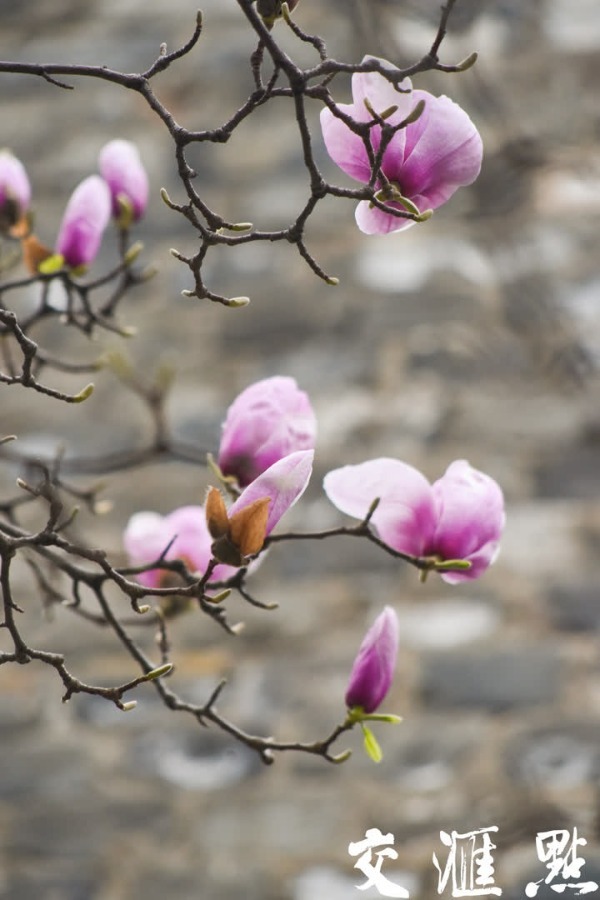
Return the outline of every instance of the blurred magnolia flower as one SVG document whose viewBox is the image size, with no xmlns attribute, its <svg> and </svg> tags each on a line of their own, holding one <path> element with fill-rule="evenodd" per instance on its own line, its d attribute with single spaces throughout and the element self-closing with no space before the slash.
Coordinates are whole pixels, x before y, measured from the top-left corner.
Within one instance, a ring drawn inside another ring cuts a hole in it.
<svg viewBox="0 0 600 900">
<path fill-rule="evenodd" d="M 218 464 L 223 474 L 235 476 L 241 488 L 247 486 L 271 465 L 294 451 L 314 449 L 316 437 L 316 419 L 307 394 L 299 389 L 294 379 L 288 377 L 276 376 L 252 384 L 241 393 L 230 406 L 223 427 L 218 460 Z"/>
<path fill-rule="evenodd" d="M 25 168 L 18 158 L 13 155 L 8 149 L 2 149 L 0 153 L 0 232 L 11 233 L 13 228 L 21 223 L 29 207 L 31 199 L 31 186 Z"/>
<path fill-rule="evenodd" d="M 163 553 L 166 560 L 182 560 L 190 572 L 204 573 L 213 554 L 211 550 L 212 539 L 206 524 L 204 506 L 184 506 L 163 517 L 155 512 L 145 511 L 136 513 L 130 518 L 123 535 L 123 543 L 132 565 L 138 566 L 153 562 L 160 558 Z M 172 581 L 172 574 L 166 570 L 152 569 L 136 576 L 137 580 L 146 587 L 154 587 L 168 586 Z M 215 581 L 224 580 L 234 574 L 234 570 L 227 566 L 218 565 L 211 576 Z"/>
<path fill-rule="evenodd" d="M 365 635 L 353 664 L 344 700 L 349 710 L 357 707 L 367 714 L 375 712 L 383 701 L 391 686 L 395 672 L 398 644 L 398 616 L 391 607 L 386 606 Z"/>
<path fill-rule="evenodd" d="M 110 193 L 105 181 L 99 175 L 92 175 L 83 180 L 76 188 L 69 199 L 60 227 L 55 249 L 56 255 L 53 259 L 58 262 L 53 268 L 60 268 L 58 261 L 69 268 L 77 270 L 85 268 L 93 262 L 99 250 L 104 231 L 110 219 L 111 205 Z"/>
<path fill-rule="evenodd" d="M 127 225 L 143 216 L 147 207 L 149 187 L 147 175 L 136 146 L 127 140 L 116 139 L 106 144 L 99 153 L 99 170 L 109 188 L 112 200 L 112 215 Z"/>
<path fill-rule="evenodd" d="M 421 473 L 410 465 L 394 459 L 380 458 L 330 471 L 324 478 L 324 489 L 331 502 L 344 513 L 364 520 L 375 498 L 381 498 L 370 520 L 381 540 L 395 550 L 418 557 L 423 557 L 442 562 L 446 560 L 466 560 L 471 564 L 468 569 L 439 572 L 446 582 L 454 583 L 477 578 L 493 563 L 499 551 L 499 543 L 505 520 L 503 495 L 499 486 L 492 478 L 473 468 L 464 459 L 453 462 L 442 477 L 431 485 Z"/>
<path fill-rule="evenodd" d="M 231 565 L 245 565 L 248 557 L 260 552 L 266 537 L 275 527 L 281 518 L 297 501 L 305 491 L 311 476 L 314 450 L 303 450 L 292 453 L 276 462 L 247 486 L 232 506 L 227 511 L 220 491 L 213 487 L 209 493 L 206 506 L 207 523 L 211 534 L 216 540 L 211 549 L 216 558 Z"/>
<path fill-rule="evenodd" d="M 377 199 L 394 209 L 421 213 L 438 208 L 448 200 L 459 187 L 471 184 L 479 175 L 482 159 L 482 143 L 479 133 L 465 111 L 446 96 L 436 97 L 424 90 L 413 90 L 410 79 L 404 79 L 399 87 L 407 93 L 401 93 L 379 73 L 357 73 L 352 76 L 353 103 L 338 105 L 338 109 L 359 124 L 374 120 L 371 110 L 380 116 L 384 113 L 386 125 L 398 125 L 413 113 L 418 104 L 423 103 L 422 113 L 417 118 L 395 133 L 383 153 L 381 170 L 390 183 L 391 190 L 379 181 L 376 186 L 380 193 Z M 349 176 L 362 183 L 369 183 L 371 176 L 371 166 L 364 141 L 326 107 L 321 113 L 321 125 L 326 148 L 333 161 Z M 362 232 L 369 234 L 383 234 L 409 228 L 415 221 L 389 214 L 363 200 L 356 209 L 356 221 Z M 370 130 L 370 143 L 374 153 L 378 152 L 381 140 L 381 125 L 375 123 Z M 393 71 L 393 66 L 384 60 L 378 60 Z M 365 56 L 363 63 L 375 58 Z"/>
</svg>

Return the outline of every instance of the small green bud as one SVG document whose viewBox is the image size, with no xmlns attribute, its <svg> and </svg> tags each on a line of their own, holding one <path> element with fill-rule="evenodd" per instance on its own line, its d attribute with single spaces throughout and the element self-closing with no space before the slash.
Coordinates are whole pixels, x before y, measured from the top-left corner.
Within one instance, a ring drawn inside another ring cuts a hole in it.
<svg viewBox="0 0 600 900">
<path fill-rule="evenodd" d="M 76 403 L 80 403 L 85 401 L 90 397 L 94 390 L 94 383 L 88 383 L 79 393 L 75 395 L 71 398 L 71 402 Z"/>
<path fill-rule="evenodd" d="M 431 208 L 421 213 L 417 216 L 416 221 L 420 223 L 424 222 L 428 220 L 432 217 L 434 212 Z"/>
<path fill-rule="evenodd" d="M 167 663 L 163 665 L 154 669 L 146 674 L 145 680 L 149 681 L 158 679 L 167 675 L 170 674 L 173 669 L 173 663 Z"/>
<path fill-rule="evenodd" d="M 379 118 L 384 119 L 389 118 L 392 114 L 398 110 L 398 105 L 392 105 L 385 110 L 379 114 Z"/>
<path fill-rule="evenodd" d="M 455 71 L 459 72 L 463 72 L 471 68 L 476 62 L 478 58 L 478 54 L 477 51 L 473 51 L 468 57 L 456 65 Z"/>
<path fill-rule="evenodd" d="M 422 114 L 425 107 L 425 100 L 420 100 L 414 108 L 406 118 L 403 123 L 405 126 L 413 123 L 419 119 Z"/>
<path fill-rule="evenodd" d="M 248 306 L 250 302 L 250 297 L 241 296 L 228 299 L 225 305 L 231 308 L 242 308 Z"/>
<path fill-rule="evenodd" d="M 142 251 L 144 246 L 142 242 L 138 241 L 131 246 L 126 253 L 124 257 L 124 261 L 125 265 L 129 266 L 135 261 Z"/>
<path fill-rule="evenodd" d="M 333 757 L 332 756 L 330 761 L 336 764 L 340 764 L 348 760 L 352 756 L 352 751 L 349 749 Z"/>
<path fill-rule="evenodd" d="M 231 589 L 224 589 L 224 590 L 215 595 L 208 596 L 210 595 L 205 596 L 205 600 L 213 604 L 218 604 L 222 602 L 228 598 L 231 593 Z"/>
<path fill-rule="evenodd" d="M 168 194 L 168 193 L 164 187 L 160 189 L 160 196 L 164 203 L 172 209 L 175 207 Z"/>
</svg>

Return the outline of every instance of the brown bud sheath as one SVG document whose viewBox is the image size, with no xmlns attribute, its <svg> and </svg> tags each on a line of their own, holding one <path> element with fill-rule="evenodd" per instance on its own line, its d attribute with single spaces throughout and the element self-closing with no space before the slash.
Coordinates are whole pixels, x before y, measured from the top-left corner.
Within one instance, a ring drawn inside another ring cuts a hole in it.
<svg viewBox="0 0 600 900">
<path fill-rule="evenodd" d="M 254 555 L 261 550 L 265 540 L 268 518 L 268 508 L 270 501 L 270 497 L 265 497 L 256 500 L 233 515 L 229 523 L 229 539 L 239 549 L 241 554 L 245 557 Z"/>
<path fill-rule="evenodd" d="M 239 550 L 229 539 L 226 534 L 214 541 L 211 547 L 211 551 L 215 559 L 224 564 L 236 567 L 244 566 L 246 560 L 241 554 Z"/>
<path fill-rule="evenodd" d="M 8 229 L 8 234 L 15 239 L 23 239 L 27 237 L 31 230 L 31 218 L 29 214 L 25 213 L 11 223 Z M 3 218 L 5 214 L 3 211 Z"/>
<path fill-rule="evenodd" d="M 226 506 L 221 492 L 216 487 L 210 487 L 207 496 L 205 506 L 205 512 L 207 525 L 210 535 L 216 540 L 228 534 L 229 526 Z"/>
<path fill-rule="evenodd" d="M 37 274 L 40 264 L 46 259 L 52 255 L 52 251 L 41 243 L 35 235 L 31 234 L 23 238 L 21 242 L 23 261 L 28 270 L 33 274 Z"/>
</svg>

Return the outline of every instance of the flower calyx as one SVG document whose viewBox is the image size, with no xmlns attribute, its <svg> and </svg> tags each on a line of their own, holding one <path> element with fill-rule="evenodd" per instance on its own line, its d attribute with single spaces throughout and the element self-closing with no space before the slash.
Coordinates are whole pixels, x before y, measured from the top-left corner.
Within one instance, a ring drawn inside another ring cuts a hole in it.
<svg viewBox="0 0 600 900">
<path fill-rule="evenodd" d="M 211 549 L 214 556 L 219 562 L 238 567 L 246 565 L 263 547 L 267 531 L 268 515 L 268 508 L 271 501 L 270 497 L 259 498 L 229 517 L 221 491 L 212 486 L 208 491 L 205 508 L 207 527 L 214 540 Z"/>
</svg>

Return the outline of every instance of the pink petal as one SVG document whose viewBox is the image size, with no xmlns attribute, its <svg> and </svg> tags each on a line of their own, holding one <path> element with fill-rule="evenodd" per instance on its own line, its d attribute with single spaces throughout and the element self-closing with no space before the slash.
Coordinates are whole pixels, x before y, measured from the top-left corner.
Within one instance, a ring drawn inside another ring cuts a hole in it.
<svg viewBox="0 0 600 900">
<path fill-rule="evenodd" d="M 212 541 L 207 528 L 203 506 L 185 506 L 177 509 L 165 517 L 153 512 L 140 512 L 131 517 L 123 536 L 124 545 L 133 565 L 141 565 L 152 562 L 160 557 L 171 543 L 165 558 L 169 560 L 182 559 L 191 571 L 203 573 L 212 557 L 211 548 Z M 149 587 L 160 587 L 161 570 L 156 569 L 136 576 L 137 580 Z M 214 570 L 211 580 L 215 581 L 224 580 L 236 572 L 236 568 L 220 565 Z"/>
<path fill-rule="evenodd" d="M 372 713 L 378 708 L 390 689 L 395 672 L 398 644 L 398 622 L 397 615 L 391 607 L 387 606 L 369 629 L 362 642 L 352 668 L 345 697 L 345 701 L 348 708 L 359 706 L 367 713 Z"/>
<path fill-rule="evenodd" d="M 400 181 L 402 191 L 413 200 L 417 194 L 427 198 L 424 207 L 436 208 L 446 201 L 461 186 L 471 184 L 480 173 L 483 150 L 480 135 L 466 112 L 446 96 L 435 97 L 423 91 L 415 91 L 415 98 L 425 99 L 426 109 L 418 121 L 407 128 L 407 152 L 412 143 L 412 149 L 406 154 Z"/>
<path fill-rule="evenodd" d="M 282 517 L 297 501 L 305 491 L 311 476 L 314 454 L 314 450 L 301 450 L 288 455 L 271 466 L 254 480 L 242 493 L 229 510 L 229 517 L 259 499 L 266 497 L 271 498 L 266 533 L 270 533 Z"/>
<path fill-rule="evenodd" d="M 31 186 L 25 168 L 18 158 L 7 149 L 0 151 L 0 207 L 4 206 L 7 200 L 17 204 L 21 213 L 25 212 L 29 206 L 31 198 Z"/>
<path fill-rule="evenodd" d="M 321 111 L 320 119 L 324 142 L 328 153 L 332 160 L 348 175 L 359 182 L 366 183 L 370 180 L 371 169 L 366 148 L 361 137 L 353 132 L 327 108 Z M 359 122 L 360 110 L 354 105 L 338 105 L 339 109 Z"/>
<path fill-rule="evenodd" d="M 463 572 L 444 573 L 444 579 L 451 583 L 478 578 L 497 556 L 499 544 L 505 521 L 503 494 L 499 486 L 492 478 L 473 468 L 463 459 L 451 464 L 444 475 L 433 486 L 438 522 L 434 539 L 435 552 L 445 559 L 466 559 L 472 562 L 471 568 Z"/>
<path fill-rule="evenodd" d="M 346 466 L 328 473 L 324 480 L 324 490 L 331 502 L 341 511 L 358 519 L 364 519 L 373 501 L 380 497 L 380 502 L 371 520 L 380 538 L 392 548 L 405 553 L 418 556 L 429 554 L 435 526 L 435 512 L 432 488 L 426 478 L 411 466 L 398 460 L 387 458 L 379 458 L 356 465 Z"/>
<path fill-rule="evenodd" d="M 416 224 L 414 220 L 407 218 L 397 217 L 384 212 L 378 208 L 370 205 L 369 201 L 361 201 L 358 205 L 355 212 L 355 216 L 358 227 L 364 234 L 386 234 L 408 229 Z"/>
<path fill-rule="evenodd" d="M 90 264 L 95 258 L 98 252 L 104 231 L 110 219 L 111 207 L 110 193 L 106 184 L 100 176 L 94 175 L 83 180 L 74 191 L 69 200 L 62 220 L 56 245 L 56 252 L 64 257 L 66 264 L 73 268 Z"/>
<path fill-rule="evenodd" d="M 410 78 L 405 78 L 400 84 L 402 91 L 397 90 L 384 76 L 376 72 L 370 73 L 355 73 L 352 77 L 352 92 L 355 109 L 360 112 L 361 117 L 360 121 L 369 121 L 372 117 L 366 108 L 364 101 L 368 100 L 375 112 L 380 114 L 395 105 L 399 109 L 386 120 L 394 124 L 403 120 L 415 106 L 414 94 Z M 365 56 L 361 62 L 365 63 L 375 59 L 392 72 L 397 71 L 396 67 L 385 60 L 371 56 Z"/>
<path fill-rule="evenodd" d="M 135 220 L 139 219 L 145 211 L 147 206 L 149 189 L 147 175 L 140 158 L 137 147 L 131 142 L 124 140 L 113 140 L 103 147 L 99 156 L 99 166 L 101 174 L 107 183 L 111 192 L 113 216 L 118 217 L 121 211 L 118 201 L 118 197 L 123 197 L 131 203 Z"/>
<path fill-rule="evenodd" d="M 299 389 L 294 379 L 280 376 L 276 376 L 255 383 L 242 392 L 229 407 L 223 429 L 218 459 L 218 463 L 224 474 L 236 476 L 243 488 L 278 460 L 297 450 L 313 449 L 316 441 L 316 418 L 307 394 Z"/>
</svg>

